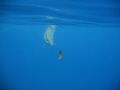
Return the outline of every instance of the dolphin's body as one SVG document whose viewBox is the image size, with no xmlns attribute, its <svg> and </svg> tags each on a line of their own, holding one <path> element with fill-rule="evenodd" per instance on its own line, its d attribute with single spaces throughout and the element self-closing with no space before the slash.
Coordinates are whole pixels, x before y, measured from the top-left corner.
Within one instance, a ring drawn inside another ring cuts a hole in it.
<svg viewBox="0 0 120 90">
<path fill-rule="evenodd" d="M 47 44 L 51 45 L 53 48 L 54 42 L 53 44 L 53 40 L 55 29 L 58 27 L 54 25 L 49 25 L 49 26 L 46 30 L 44 34 L 44 39 L 46 43 L 42 46 L 45 46 Z"/>
</svg>

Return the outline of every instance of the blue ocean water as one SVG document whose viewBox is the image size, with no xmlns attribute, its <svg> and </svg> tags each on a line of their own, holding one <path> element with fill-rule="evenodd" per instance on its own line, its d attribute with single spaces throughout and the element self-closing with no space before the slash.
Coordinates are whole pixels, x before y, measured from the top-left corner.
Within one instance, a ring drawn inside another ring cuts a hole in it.
<svg viewBox="0 0 120 90">
<path fill-rule="evenodd" d="M 0 90 L 120 90 L 120 0 L 57 0 L 1 0 L 0 3 Z M 45 43 L 44 38 L 44 33 L 49 25 L 53 25 L 60 26 L 55 30 L 54 39 L 55 44 L 52 48 L 49 44 L 42 47 Z M 59 50 L 63 51 L 62 52 L 62 58 L 58 61 Z"/>
</svg>

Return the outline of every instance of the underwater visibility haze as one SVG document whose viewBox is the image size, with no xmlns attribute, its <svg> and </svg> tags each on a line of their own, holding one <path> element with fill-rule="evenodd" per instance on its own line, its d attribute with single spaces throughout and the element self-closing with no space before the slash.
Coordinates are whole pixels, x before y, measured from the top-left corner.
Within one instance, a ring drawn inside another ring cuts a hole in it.
<svg viewBox="0 0 120 90">
<path fill-rule="evenodd" d="M 120 90 L 120 0 L 0 0 L 0 90 Z"/>
</svg>

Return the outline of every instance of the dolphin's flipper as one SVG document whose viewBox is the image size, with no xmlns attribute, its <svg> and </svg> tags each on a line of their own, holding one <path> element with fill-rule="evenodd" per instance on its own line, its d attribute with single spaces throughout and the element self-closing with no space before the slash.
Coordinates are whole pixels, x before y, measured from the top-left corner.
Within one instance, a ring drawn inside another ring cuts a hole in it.
<svg viewBox="0 0 120 90">
<path fill-rule="evenodd" d="M 46 43 L 42 46 L 43 48 L 46 44 Z"/>
</svg>

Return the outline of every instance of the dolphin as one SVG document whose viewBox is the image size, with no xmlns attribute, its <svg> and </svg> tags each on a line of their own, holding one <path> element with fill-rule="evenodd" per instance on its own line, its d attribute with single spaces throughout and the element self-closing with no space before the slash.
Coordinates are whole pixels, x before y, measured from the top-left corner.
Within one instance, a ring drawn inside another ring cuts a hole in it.
<svg viewBox="0 0 120 90">
<path fill-rule="evenodd" d="M 47 44 L 52 46 L 52 48 L 54 44 L 53 41 L 55 29 L 58 27 L 54 25 L 49 25 L 49 26 L 46 30 L 44 34 L 44 39 L 46 43 L 42 46 L 45 46 Z"/>
</svg>

